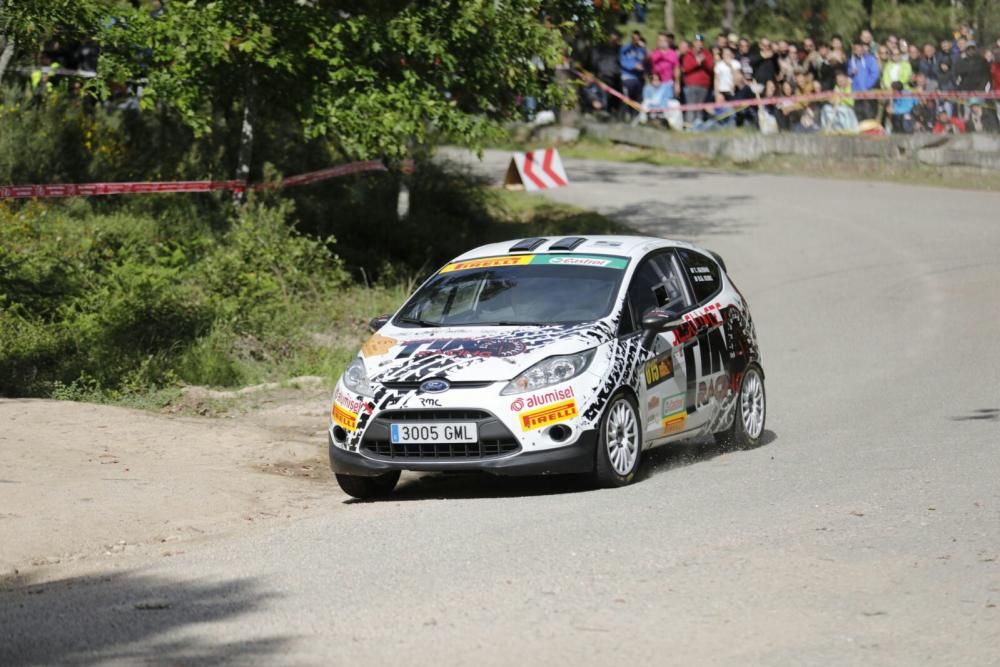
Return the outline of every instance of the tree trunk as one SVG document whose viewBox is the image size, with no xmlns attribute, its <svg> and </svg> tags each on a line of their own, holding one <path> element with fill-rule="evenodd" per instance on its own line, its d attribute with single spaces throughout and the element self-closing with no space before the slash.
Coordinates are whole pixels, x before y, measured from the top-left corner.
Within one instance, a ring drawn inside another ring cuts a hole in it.
<svg viewBox="0 0 1000 667">
<path fill-rule="evenodd" d="M 727 34 L 733 31 L 735 10 L 735 4 L 734 0 L 725 0 L 724 5 L 724 14 L 722 23 L 723 31 L 727 33 Z"/>
<path fill-rule="evenodd" d="M 247 182 L 249 178 L 253 149 L 256 98 L 256 76 L 251 76 L 246 89 L 240 138 L 235 179 Z M 234 199 L 239 206 L 246 200 L 246 192 L 237 193 Z"/>
<path fill-rule="evenodd" d="M 675 31 L 674 6 L 674 0 L 665 0 L 664 5 L 664 26 L 666 31 L 671 33 Z"/>
<path fill-rule="evenodd" d="M 5 71 L 14 53 L 15 46 L 15 42 L 14 38 L 0 35 L 0 47 L 2 47 L 2 51 L 0 51 L 0 82 L 2 82 Z"/>
<path fill-rule="evenodd" d="M 13 56 L 16 44 L 13 35 L 8 35 L 6 32 L 10 26 L 5 21 L 4 24 L 0 24 L 0 82 L 2 82 L 5 71 L 10 61 Z M 0 0 L 0 15 L 2 15 L 7 2 Z"/>
</svg>

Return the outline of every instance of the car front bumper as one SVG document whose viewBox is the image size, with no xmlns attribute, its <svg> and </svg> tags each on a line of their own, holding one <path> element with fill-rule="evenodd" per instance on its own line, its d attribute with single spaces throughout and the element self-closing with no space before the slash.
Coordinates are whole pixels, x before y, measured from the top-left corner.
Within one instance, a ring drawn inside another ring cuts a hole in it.
<svg viewBox="0 0 1000 667">
<path fill-rule="evenodd" d="M 536 451 L 523 451 L 507 456 L 482 459 L 442 460 L 428 460 L 400 459 L 392 460 L 370 458 L 361 453 L 346 450 L 334 444 L 332 436 L 328 435 L 329 452 L 331 469 L 336 473 L 370 477 L 397 470 L 433 472 L 466 471 L 472 470 L 510 476 L 585 473 L 593 471 L 595 463 L 595 453 L 597 438 L 597 430 L 587 430 L 580 433 L 576 441 L 569 445 Z"/>
</svg>

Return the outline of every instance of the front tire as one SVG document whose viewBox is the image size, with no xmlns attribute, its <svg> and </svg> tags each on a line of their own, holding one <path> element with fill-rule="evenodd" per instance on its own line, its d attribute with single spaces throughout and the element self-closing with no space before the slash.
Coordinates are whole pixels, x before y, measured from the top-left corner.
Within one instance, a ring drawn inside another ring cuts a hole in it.
<svg viewBox="0 0 1000 667">
<path fill-rule="evenodd" d="M 610 400 L 600 421 L 598 444 L 596 455 L 595 474 L 596 483 L 602 487 L 608 488 L 625 486 L 633 482 L 640 464 L 642 449 L 642 428 L 635 401 L 627 392 L 619 391 Z"/>
<path fill-rule="evenodd" d="M 766 414 L 766 396 L 763 373 L 756 364 L 749 366 L 744 373 L 736 403 L 733 423 L 729 429 L 714 434 L 717 442 L 726 449 L 739 450 L 753 449 L 759 445 L 764 429 Z"/>
<path fill-rule="evenodd" d="M 341 489 L 347 494 L 355 498 L 364 500 L 386 496 L 392 492 L 400 478 L 401 472 L 397 470 L 372 477 L 368 477 L 336 473 L 336 479 Z"/>
</svg>

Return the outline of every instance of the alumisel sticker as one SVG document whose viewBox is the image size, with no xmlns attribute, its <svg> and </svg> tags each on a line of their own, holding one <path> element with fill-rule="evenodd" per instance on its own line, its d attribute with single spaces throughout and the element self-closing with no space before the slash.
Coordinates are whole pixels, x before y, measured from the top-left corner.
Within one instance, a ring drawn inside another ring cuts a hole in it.
<svg viewBox="0 0 1000 667">
<path fill-rule="evenodd" d="M 623 270 L 627 267 L 628 261 L 626 258 L 597 255 L 553 254 L 539 254 L 535 255 L 521 255 L 481 258 L 449 263 L 439 273 L 461 271 L 475 269 L 525 265 L 544 265 L 585 266 Z"/>
</svg>

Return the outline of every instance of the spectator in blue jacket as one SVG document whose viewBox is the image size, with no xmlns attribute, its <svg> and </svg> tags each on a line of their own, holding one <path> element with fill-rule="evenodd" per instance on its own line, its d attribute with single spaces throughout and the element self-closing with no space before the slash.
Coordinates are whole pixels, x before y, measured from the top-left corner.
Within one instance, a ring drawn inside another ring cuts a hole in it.
<svg viewBox="0 0 1000 667">
<path fill-rule="evenodd" d="M 918 101 L 914 96 L 904 93 L 904 86 L 900 81 L 892 82 L 893 97 L 889 103 L 888 110 L 890 114 L 891 128 L 893 133 L 911 134 L 914 130 L 913 113 Z"/>
<path fill-rule="evenodd" d="M 619 51 L 619 61 L 623 91 L 627 98 L 635 102 L 641 102 L 642 98 L 643 79 L 645 63 L 647 54 L 641 33 L 635 30 L 632 34 L 630 43 L 621 47 Z"/>
<path fill-rule="evenodd" d="M 851 78 L 853 92 L 863 92 L 872 90 L 878 85 L 880 78 L 880 70 L 878 62 L 874 55 L 860 41 L 853 44 L 853 53 L 848 63 L 848 74 Z M 877 100 L 857 100 L 855 107 L 855 113 L 859 121 L 875 118 L 877 107 Z"/>
</svg>

